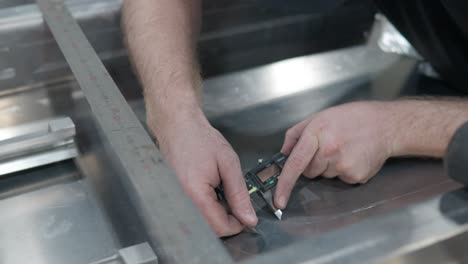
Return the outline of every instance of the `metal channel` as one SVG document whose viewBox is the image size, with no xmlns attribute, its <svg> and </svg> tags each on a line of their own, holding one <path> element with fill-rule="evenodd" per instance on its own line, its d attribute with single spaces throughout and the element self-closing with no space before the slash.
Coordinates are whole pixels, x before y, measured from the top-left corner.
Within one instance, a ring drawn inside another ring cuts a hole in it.
<svg viewBox="0 0 468 264">
<path fill-rule="evenodd" d="M 127 189 L 136 207 L 146 226 L 153 248 L 164 263 L 230 263 L 231 259 L 213 233 L 198 211 L 186 196 L 173 173 L 164 162 L 160 153 L 156 148 L 153 142 L 127 103 L 82 31 L 72 16 L 62 0 L 36 0 L 55 38 L 84 93 L 97 121 L 128 176 L 126 180 Z"/>
</svg>

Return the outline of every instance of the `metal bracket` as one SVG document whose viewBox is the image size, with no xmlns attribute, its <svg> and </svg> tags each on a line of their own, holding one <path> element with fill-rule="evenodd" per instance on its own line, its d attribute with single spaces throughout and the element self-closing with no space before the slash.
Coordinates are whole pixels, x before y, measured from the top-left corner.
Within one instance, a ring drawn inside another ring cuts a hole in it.
<svg viewBox="0 0 468 264">
<path fill-rule="evenodd" d="M 9 128 L 0 129 L 0 176 L 65 160 L 75 158 L 78 154 L 74 139 L 76 132 L 74 123 L 69 117 L 40 121 L 26 124 Z"/>
<path fill-rule="evenodd" d="M 114 264 L 118 263 L 125 264 L 157 264 L 159 263 L 158 259 L 156 255 L 148 243 L 145 242 L 140 244 L 125 248 L 119 250 L 118 253 L 110 257 L 93 262 L 88 264 Z"/>
</svg>

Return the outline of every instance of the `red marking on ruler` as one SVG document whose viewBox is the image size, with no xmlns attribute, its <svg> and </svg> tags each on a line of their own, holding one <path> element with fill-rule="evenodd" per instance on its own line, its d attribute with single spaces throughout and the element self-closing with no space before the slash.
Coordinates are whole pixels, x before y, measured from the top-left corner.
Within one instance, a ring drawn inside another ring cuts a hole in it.
<svg viewBox="0 0 468 264">
<path fill-rule="evenodd" d="M 113 120 L 119 124 L 120 124 L 121 120 L 120 111 L 121 110 L 117 108 L 113 108 L 112 107 L 111 112 L 112 110 Z"/>
<path fill-rule="evenodd" d="M 90 76 L 90 80 L 94 82 L 98 81 L 97 80 L 97 77 L 95 75 L 91 74 Z"/>
<path fill-rule="evenodd" d="M 151 168 L 148 163 L 145 162 L 143 166 L 143 167 L 146 172 L 150 172 L 151 170 Z"/>
<path fill-rule="evenodd" d="M 187 236 L 190 236 L 192 233 L 190 229 L 187 225 L 181 222 L 179 223 L 178 224 L 179 227 L 182 232 L 183 233 Z"/>
</svg>

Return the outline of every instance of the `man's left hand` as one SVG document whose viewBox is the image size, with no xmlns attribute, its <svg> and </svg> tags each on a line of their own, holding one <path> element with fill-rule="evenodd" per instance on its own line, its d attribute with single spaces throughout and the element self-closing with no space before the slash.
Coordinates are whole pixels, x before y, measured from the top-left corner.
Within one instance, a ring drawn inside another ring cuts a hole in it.
<svg viewBox="0 0 468 264">
<path fill-rule="evenodd" d="M 331 178 L 338 177 L 345 182 L 352 184 L 365 183 L 376 174 L 387 159 L 392 155 L 392 134 L 395 128 L 390 123 L 392 119 L 391 112 L 386 110 L 387 102 L 357 102 L 343 105 L 327 109 L 297 124 L 287 131 L 281 152 L 289 156 L 279 180 L 275 194 L 275 205 L 282 210 L 286 207 L 292 188 L 301 174 L 309 178 L 320 176 Z"/>
</svg>

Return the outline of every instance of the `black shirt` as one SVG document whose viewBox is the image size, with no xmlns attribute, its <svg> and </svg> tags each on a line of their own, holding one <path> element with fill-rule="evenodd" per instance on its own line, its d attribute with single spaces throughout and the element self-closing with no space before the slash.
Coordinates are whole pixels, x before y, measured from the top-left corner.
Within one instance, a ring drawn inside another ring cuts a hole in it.
<svg viewBox="0 0 468 264">
<path fill-rule="evenodd" d="M 468 0 L 375 0 L 380 9 L 400 31 L 426 60 L 430 62 L 436 71 L 457 90 L 468 93 Z"/>
</svg>

